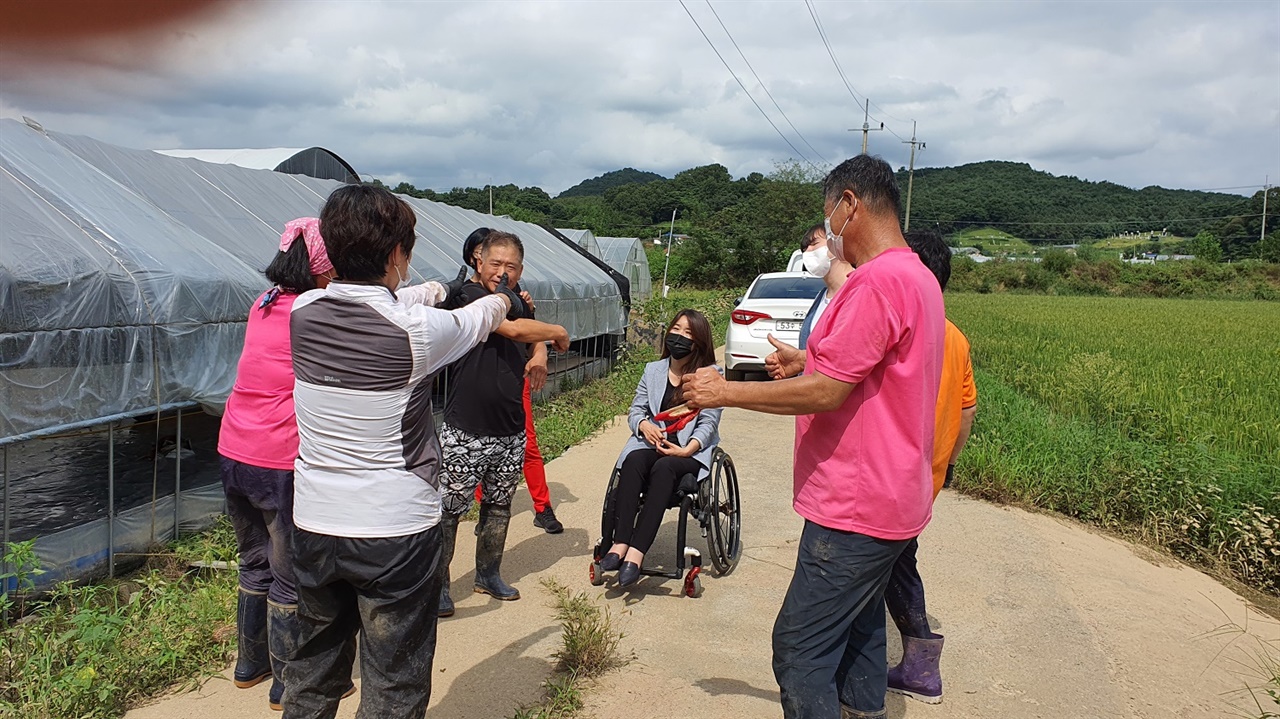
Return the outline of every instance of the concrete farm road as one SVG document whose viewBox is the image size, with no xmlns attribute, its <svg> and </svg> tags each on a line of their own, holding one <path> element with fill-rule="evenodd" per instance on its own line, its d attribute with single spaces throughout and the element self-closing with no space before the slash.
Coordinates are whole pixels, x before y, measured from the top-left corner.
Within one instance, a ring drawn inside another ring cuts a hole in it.
<svg viewBox="0 0 1280 719">
<path fill-rule="evenodd" d="M 1240 690 L 1253 680 L 1250 656 L 1262 640 L 1280 644 L 1280 625 L 1220 583 L 1175 561 L 1056 517 L 988 504 L 945 491 L 936 503 L 934 520 L 921 538 L 921 571 L 927 583 L 930 619 L 947 639 L 942 662 L 946 696 L 942 705 L 930 706 L 890 695 L 890 718 L 1083 719 L 1125 717 L 1156 719 L 1238 716 L 1252 704 Z M 792 573 L 801 521 L 790 508 L 792 420 L 732 410 L 723 415 L 723 446 L 736 459 L 742 484 L 744 557 L 727 578 L 704 573 L 704 595 L 696 600 L 679 596 L 679 582 L 645 578 L 631 593 L 587 584 L 588 557 L 598 533 L 603 490 L 628 429 L 619 421 L 547 466 L 552 496 L 567 531 L 554 537 L 532 527 L 528 495 L 519 492 L 503 572 L 524 597 L 504 604 L 470 592 L 474 543 L 465 526 L 460 533 L 452 583 L 458 614 L 441 622 L 430 716 L 442 719 L 496 719 L 538 700 L 560 638 L 539 580 L 547 577 L 602 598 L 626 634 L 621 645 L 634 659 L 588 688 L 584 716 L 606 719 L 710 717 L 778 718 L 781 714 L 770 664 L 770 629 Z M 127 714 L 128 719 L 234 719 L 277 716 L 266 707 L 267 683 L 246 691 L 232 688 L 228 671 L 196 691 L 175 694 Z M 676 512 L 670 513 L 650 555 L 656 561 L 670 561 Z M 342 703 L 339 717 L 354 717 L 359 693 Z M 1245 634 L 1217 631 L 1229 622 L 1248 627 Z M 894 661 L 901 649 L 891 626 L 889 654 Z M 706 547 L 695 535 L 690 544 Z"/>
</svg>

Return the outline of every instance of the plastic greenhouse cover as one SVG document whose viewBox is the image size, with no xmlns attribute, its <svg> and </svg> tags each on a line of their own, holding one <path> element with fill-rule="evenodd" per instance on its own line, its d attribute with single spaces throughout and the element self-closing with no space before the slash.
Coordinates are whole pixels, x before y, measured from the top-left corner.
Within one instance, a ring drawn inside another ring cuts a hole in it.
<svg viewBox="0 0 1280 719">
<path fill-rule="evenodd" d="M 652 295 L 652 277 L 648 257 L 640 240 L 635 238 L 596 237 L 595 240 L 600 248 L 601 253 L 599 257 L 630 280 L 633 297 L 638 300 L 645 300 Z"/>
<path fill-rule="evenodd" d="M 583 248 L 596 257 L 602 257 L 600 248 L 592 231 L 585 229 L 571 229 L 557 228 L 557 231 Z"/>
<path fill-rule="evenodd" d="M 273 256 L 283 224 L 294 217 L 314 216 L 338 182 L 163 156 L 154 152 L 125 149 L 83 137 L 36 131 L 17 121 L 0 120 L 0 371 L 0 440 L 27 433 L 192 400 L 219 414 L 232 385 L 249 305 L 268 284 L 260 272 Z M 411 264 L 424 279 L 452 278 L 458 271 L 462 239 L 478 225 L 494 226 L 517 233 L 526 244 L 525 286 L 535 298 L 541 319 L 565 325 L 573 339 L 625 331 L 625 318 L 618 286 L 604 273 L 541 227 L 405 197 L 418 215 L 418 240 Z"/>
</svg>

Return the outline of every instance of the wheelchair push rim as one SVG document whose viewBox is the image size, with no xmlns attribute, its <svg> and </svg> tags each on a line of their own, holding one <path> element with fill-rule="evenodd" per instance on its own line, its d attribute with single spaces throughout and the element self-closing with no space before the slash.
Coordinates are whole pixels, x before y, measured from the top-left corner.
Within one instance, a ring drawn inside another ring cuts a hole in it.
<svg viewBox="0 0 1280 719">
<path fill-rule="evenodd" d="M 718 447 L 713 457 L 710 479 L 710 505 L 706 514 L 710 529 L 709 553 L 718 575 L 726 575 L 734 569 L 740 556 L 741 546 L 741 503 L 736 468 L 731 457 Z"/>
</svg>

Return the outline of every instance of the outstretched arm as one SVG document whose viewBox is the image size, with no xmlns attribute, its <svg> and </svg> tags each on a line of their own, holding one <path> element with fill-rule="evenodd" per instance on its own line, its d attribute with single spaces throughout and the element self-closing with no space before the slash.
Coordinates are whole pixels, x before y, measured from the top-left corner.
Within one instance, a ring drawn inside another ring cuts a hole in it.
<svg viewBox="0 0 1280 719">
<path fill-rule="evenodd" d="M 556 350 L 562 352 L 568 350 L 569 336 L 564 327 L 535 320 L 522 318 L 514 320 L 506 320 L 494 331 L 499 335 L 523 344 L 542 342 L 552 342 Z"/>
<path fill-rule="evenodd" d="M 831 378 L 819 372 L 790 379 L 764 383 L 728 382 L 713 368 L 703 368 L 693 375 L 686 375 L 683 380 L 684 396 L 691 406 L 701 409 L 723 407 L 737 407 L 777 415 L 800 415 L 833 411 L 844 403 L 856 384 Z"/>
</svg>

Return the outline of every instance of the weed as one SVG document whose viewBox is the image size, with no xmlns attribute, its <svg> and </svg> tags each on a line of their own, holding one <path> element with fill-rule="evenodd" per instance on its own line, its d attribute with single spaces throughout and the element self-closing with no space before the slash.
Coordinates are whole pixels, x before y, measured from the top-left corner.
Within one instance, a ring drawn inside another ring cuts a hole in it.
<svg viewBox="0 0 1280 719">
<path fill-rule="evenodd" d="M 558 671 L 543 684 L 544 696 L 539 704 L 518 710 L 512 719 L 570 719 L 583 709 L 581 681 L 600 675 L 625 663 L 618 650 L 623 634 L 617 631 L 608 608 L 603 607 L 584 592 L 574 594 L 553 579 L 543 579 L 541 584 L 551 595 L 555 618 L 562 626 L 562 646 L 554 655 L 559 662 Z"/>
<path fill-rule="evenodd" d="M 562 647 L 554 655 L 559 661 L 562 669 L 578 677 L 591 678 L 620 666 L 623 662 L 618 650 L 623 635 L 615 629 L 613 619 L 607 607 L 601 606 L 584 592 L 573 594 L 566 587 L 551 579 L 544 579 L 541 584 L 552 596 L 556 620 L 562 625 Z"/>
</svg>

